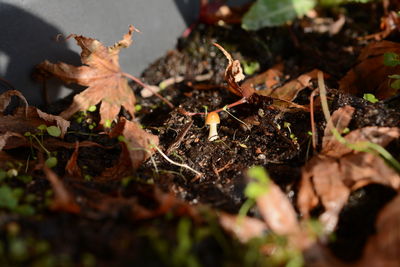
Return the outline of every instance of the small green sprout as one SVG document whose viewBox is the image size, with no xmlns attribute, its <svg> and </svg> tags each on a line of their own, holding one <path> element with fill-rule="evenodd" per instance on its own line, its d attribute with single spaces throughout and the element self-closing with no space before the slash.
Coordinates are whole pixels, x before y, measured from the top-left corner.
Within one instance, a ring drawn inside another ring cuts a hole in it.
<svg viewBox="0 0 400 267">
<path fill-rule="evenodd" d="M 94 105 L 93 105 L 89 107 L 88 110 L 89 112 L 93 112 L 96 111 L 97 107 Z"/>
<path fill-rule="evenodd" d="M 106 121 L 105 119 L 104 128 L 111 128 L 112 122 L 111 120 L 107 119 Z"/>
<path fill-rule="evenodd" d="M 136 104 L 135 107 L 135 112 L 140 112 L 138 111 L 142 110 L 142 106 L 140 104 Z"/>
<path fill-rule="evenodd" d="M 243 69 L 244 73 L 247 75 L 252 75 L 258 71 L 260 70 L 260 66 L 259 62 L 255 61 L 247 62 L 249 61 L 243 61 L 242 63 L 244 68 Z"/>
<path fill-rule="evenodd" d="M 395 81 L 391 83 L 390 84 L 391 88 L 396 89 L 396 90 L 400 89 L 400 75 L 396 74 L 392 75 L 387 76 L 391 79 L 395 79 Z"/>
<path fill-rule="evenodd" d="M 49 156 L 45 162 L 46 166 L 50 168 L 52 168 L 56 166 L 58 162 L 57 158 L 52 156 L 50 156 L 50 158 Z"/>
<path fill-rule="evenodd" d="M 400 58 L 398 54 L 391 52 L 387 52 L 389 53 L 384 53 L 384 65 L 387 66 L 394 67 L 398 65 L 400 65 Z"/>
<path fill-rule="evenodd" d="M 363 99 L 368 101 L 372 103 L 375 103 L 379 101 L 375 96 L 375 95 L 368 93 L 367 93 L 363 95 Z"/>
<path fill-rule="evenodd" d="M 290 127 L 291 125 L 292 124 L 288 122 L 284 122 L 284 128 L 287 128 L 289 132 L 289 136 L 293 142 L 297 143 L 297 138 L 294 133 L 293 134 Z"/>
<path fill-rule="evenodd" d="M 61 136 L 61 129 L 56 126 L 50 126 L 46 128 L 47 133 L 52 136 L 54 137 L 58 137 Z"/>
<path fill-rule="evenodd" d="M 269 187 L 270 182 L 270 178 L 266 170 L 261 166 L 251 166 L 247 172 L 247 175 L 251 180 L 247 185 L 244 191 L 245 196 L 248 198 L 241 207 L 239 211 L 239 216 L 242 217 L 246 215 L 251 208 L 255 203 L 258 197 L 259 197 L 267 192 Z"/>
</svg>

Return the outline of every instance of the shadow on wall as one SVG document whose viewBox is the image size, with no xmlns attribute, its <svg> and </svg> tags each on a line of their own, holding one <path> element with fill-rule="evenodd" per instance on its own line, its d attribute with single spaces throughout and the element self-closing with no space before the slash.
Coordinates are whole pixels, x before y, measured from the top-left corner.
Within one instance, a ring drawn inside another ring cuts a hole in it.
<svg viewBox="0 0 400 267">
<path fill-rule="evenodd" d="M 41 85 L 34 82 L 31 78 L 32 71 L 35 65 L 46 59 L 52 61 L 65 61 L 75 65 L 80 63 L 78 54 L 68 49 L 66 43 L 62 41 L 56 42 L 56 36 L 63 33 L 59 30 L 42 19 L 28 12 L 10 4 L 0 3 L 0 76 L 9 82 L 27 98 L 29 103 L 33 105 L 38 105 L 43 103 Z M 52 85 L 50 95 L 58 95 L 59 87 Z M 9 89 L 4 84 L 0 83 L 0 94 Z"/>
</svg>

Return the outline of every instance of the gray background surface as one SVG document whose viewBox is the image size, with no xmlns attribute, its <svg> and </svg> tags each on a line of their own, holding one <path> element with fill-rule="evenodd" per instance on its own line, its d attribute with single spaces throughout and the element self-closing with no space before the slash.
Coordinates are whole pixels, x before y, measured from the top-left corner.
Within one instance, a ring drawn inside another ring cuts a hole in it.
<svg viewBox="0 0 400 267">
<path fill-rule="evenodd" d="M 33 82 L 30 77 L 33 67 L 45 59 L 55 62 L 62 61 L 72 64 L 80 65 L 79 54 L 80 50 L 73 39 L 63 42 L 56 42 L 55 37 L 59 34 L 66 36 L 73 33 L 98 39 L 107 45 L 111 45 L 122 38 L 131 23 L 142 32 L 133 35 L 134 44 L 121 52 L 121 65 L 124 71 L 139 76 L 141 72 L 150 63 L 175 46 L 176 39 L 190 23 L 196 20 L 199 7 L 198 0 L 35 0 L 0 0 L 0 76 L 10 82 L 27 97 L 30 104 L 37 105 L 42 104 L 41 86 Z M 53 83 L 51 87 L 50 95 L 52 100 L 57 99 L 69 94 L 71 90 Z M 0 84 L 0 92 L 6 91 L 6 86 Z"/>
</svg>

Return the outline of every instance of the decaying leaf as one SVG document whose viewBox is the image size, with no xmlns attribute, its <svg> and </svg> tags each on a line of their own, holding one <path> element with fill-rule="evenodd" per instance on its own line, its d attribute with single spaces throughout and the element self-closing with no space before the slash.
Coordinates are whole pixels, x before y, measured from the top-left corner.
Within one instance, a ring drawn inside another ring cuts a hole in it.
<svg viewBox="0 0 400 267">
<path fill-rule="evenodd" d="M 12 96 L 16 96 L 20 98 L 25 104 L 26 107 L 28 107 L 28 103 L 24 96 L 18 91 L 16 90 L 8 90 L 0 95 L 0 111 L 2 112 L 7 108 L 11 101 L 12 97 Z"/>
<path fill-rule="evenodd" d="M 245 78 L 239 60 L 234 60 L 230 54 L 222 47 L 214 42 L 214 45 L 222 51 L 229 62 L 226 68 L 225 73 L 225 80 L 228 84 L 228 90 L 237 95 L 243 98 L 227 106 L 229 108 L 247 102 L 254 104 L 258 104 L 261 103 L 265 104 L 269 103 L 280 109 L 285 110 L 291 108 L 308 109 L 303 106 L 295 103 L 294 103 L 289 100 L 277 98 L 262 94 L 255 90 L 251 81 L 242 85 L 242 86 L 238 83 Z M 290 93 L 296 95 L 300 90 L 294 91 L 295 86 L 291 84 L 284 90 Z M 303 84 L 308 83 L 307 78 L 305 78 L 309 76 L 304 76 L 301 80 L 293 82 Z M 301 89 L 305 89 L 304 85 Z M 318 72 L 316 70 L 314 74 Z"/>
<path fill-rule="evenodd" d="M 244 91 L 240 86 L 238 83 L 244 79 L 245 77 L 239 60 L 234 60 L 232 57 L 223 47 L 216 43 L 214 43 L 215 46 L 222 51 L 225 56 L 228 60 L 228 66 L 226 67 L 225 74 L 225 80 L 228 84 L 228 90 L 237 95 L 240 96 L 247 98 L 251 96 L 253 92 L 254 91 L 247 90 L 249 91 Z"/>
<path fill-rule="evenodd" d="M 350 192 L 371 183 L 378 183 L 390 186 L 396 189 L 400 187 L 400 176 L 377 155 L 371 153 L 356 151 L 335 139 L 331 133 L 331 125 L 334 125 L 340 131 L 347 127 L 354 109 L 350 107 L 346 106 L 339 109 L 333 113 L 332 118 L 325 132 L 321 154 L 314 157 L 307 163 L 303 169 L 301 182 L 298 197 L 298 205 L 302 214 L 307 217 L 310 211 L 318 205 L 319 201 L 324 206 L 325 210 L 320 217 L 321 222 L 323 223 L 327 232 L 332 232 L 337 224 L 339 212 L 347 201 Z M 400 136 L 400 129 L 396 128 L 371 126 L 355 130 L 351 132 L 344 137 L 347 142 L 353 144 L 366 141 L 384 146 Z"/>
<path fill-rule="evenodd" d="M 137 123 L 129 121 L 123 118 L 121 118 L 118 124 L 114 128 L 110 135 L 111 137 L 124 136 L 124 140 L 129 152 L 130 157 L 133 169 L 137 169 L 143 161 L 150 157 L 153 151 L 153 147 L 158 145 L 159 140 L 157 136 L 148 133 L 141 128 Z"/>
<path fill-rule="evenodd" d="M 275 65 L 267 70 L 244 81 L 242 85 L 244 87 L 251 87 L 256 88 L 259 86 L 265 86 L 267 90 L 272 88 L 278 84 L 283 77 L 284 64 L 280 63 Z"/>
<path fill-rule="evenodd" d="M 76 203 L 71 193 L 66 189 L 64 185 L 60 179 L 50 168 L 45 165 L 44 163 L 42 168 L 54 191 L 55 197 L 52 204 L 52 209 L 57 210 L 65 211 L 73 213 L 78 213 L 80 212 L 80 208 Z"/>
<path fill-rule="evenodd" d="M 357 266 L 380 266 L 391 267 L 400 266 L 400 197 L 399 195 L 385 206 L 378 216 L 376 223 L 376 234 L 369 239 L 364 250 L 364 254 Z"/>
<path fill-rule="evenodd" d="M 101 102 L 100 113 L 101 119 L 100 124 L 104 125 L 106 121 L 111 122 L 116 118 L 122 106 L 133 116 L 134 114 L 135 97 L 126 79 L 122 76 L 122 72 L 119 65 L 119 55 L 120 49 L 128 47 L 132 41 L 131 36 L 136 29 L 130 25 L 128 33 L 124 35 L 123 39 L 112 46 L 106 47 L 97 40 L 83 36 L 71 35 L 82 49 L 81 56 L 82 66 L 77 67 L 61 62 L 56 64 L 45 61 L 37 66 L 38 70 L 45 76 L 54 76 L 67 83 L 75 83 L 89 88 L 75 96 L 71 106 L 60 114 L 64 118 L 68 118 L 78 111 L 82 110 L 86 110 L 91 106 L 96 105 Z"/>
<path fill-rule="evenodd" d="M 387 76 L 400 73 L 400 66 L 393 67 L 384 65 L 384 53 L 391 52 L 400 54 L 400 43 L 398 43 L 387 41 L 373 42 L 363 49 L 358 59 L 358 64 L 349 71 L 339 82 L 339 90 L 351 94 L 361 96 L 365 93 L 372 93 L 379 99 L 385 99 L 397 93 L 397 90 L 390 87 L 389 78 Z"/>
<path fill-rule="evenodd" d="M 305 74 L 303 74 L 296 78 L 286 83 L 282 86 L 274 89 L 266 89 L 257 91 L 257 94 L 272 97 L 277 99 L 289 101 L 293 101 L 297 97 L 298 93 L 308 87 L 311 80 L 317 78 L 318 69 L 315 69 Z"/>
<path fill-rule="evenodd" d="M 229 213 L 219 212 L 219 221 L 222 227 L 227 231 L 233 234 L 242 242 L 245 243 L 254 238 L 260 237 L 269 229 L 264 222 L 258 219 L 246 216 L 242 217 L 235 215 L 227 214 Z"/>
<path fill-rule="evenodd" d="M 11 148 L 26 144 L 25 139 L 23 135 L 27 132 L 33 133 L 37 131 L 37 127 L 43 124 L 48 126 L 55 125 L 61 129 L 61 138 L 65 134 L 70 124 L 69 122 L 61 117 L 45 113 L 35 107 L 27 106 L 26 100 L 19 91 L 12 90 L 11 91 L 7 91 L 0 96 L 0 111 L 5 110 L 10 103 L 12 96 L 19 96 L 26 105 L 22 107 L 17 107 L 13 110 L 11 115 L 5 115 L 1 112 L 0 117 L 0 135 L 2 135 L 2 148 L 8 149 Z"/>
<path fill-rule="evenodd" d="M 259 210 L 264 220 L 270 229 L 273 230 L 276 234 L 283 235 L 294 235 L 300 232 L 299 222 L 297 220 L 297 215 L 292 205 L 287 197 L 276 184 L 271 180 L 268 185 L 268 190 L 263 194 L 257 198 L 256 202 Z"/>
</svg>

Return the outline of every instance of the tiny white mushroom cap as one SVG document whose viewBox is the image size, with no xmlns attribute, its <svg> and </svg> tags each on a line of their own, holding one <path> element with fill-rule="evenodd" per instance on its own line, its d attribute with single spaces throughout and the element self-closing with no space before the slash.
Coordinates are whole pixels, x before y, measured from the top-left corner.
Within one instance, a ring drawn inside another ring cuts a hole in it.
<svg viewBox="0 0 400 267">
<path fill-rule="evenodd" d="M 220 118 L 217 112 L 209 112 L 206 118 L 206 125 L 210 125 L 210 128 L 208 140 L 211 141 L 218 139 L 217 126 L 220 122 Z"/>
</svg>

